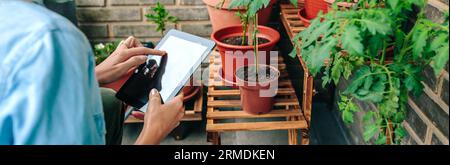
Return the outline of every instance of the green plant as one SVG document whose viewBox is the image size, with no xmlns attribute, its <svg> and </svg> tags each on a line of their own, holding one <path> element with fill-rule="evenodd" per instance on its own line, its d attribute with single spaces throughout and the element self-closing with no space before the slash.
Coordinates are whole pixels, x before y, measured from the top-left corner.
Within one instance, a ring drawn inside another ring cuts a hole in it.
<svg viewBox="0 0 450 165">
<path fill-rule="evenodd" d="M 171 16 L 167 10 L 166 10 L 164 5 L 163 5 L 158 2 L 156 5 L 157 6 L 151 7 L 149 10 L 153 13 L 149 13 L 145 15 L 147 17 L 148 21 L 150 21 L 156 24 L 156 31 L 161 33 L 161 35 L 164 35 L 164 33 L 166 30 L 166 25 L 169 21 L 171 23 L 175 23 L 179 20 L 175 16 Z"/>
<path fill-rule="evenodd" d="M 352 101 L 356 100 L 375 104 L 377 109 L 369 110 L 365 115 L 363 121 L 365 125 L 364 138 L 367 141 L 374 139 L 376 144 L 399 144 L 406 133 L 402 125 L 407 113 L 407 107 L 408 93 L 421 94 L 423 87 L 420 74 L 429 64 L 438 75 L 447 62 L 449 49 L 448 40 L 448 12 L 442 23 L 434 23 L 425 17 L 424 10 L 427 0 L 410 0 L 406 1 L 398 0 L 360 0 L 357 7 L 344 11 L 334 10 L 313 20 L 309 28 L 294 37 L 295 47 L 299 49 L 310 71 L 314 75 L 323 71 L 323 86 L 332 82 L 337 84 L 341 78 L 348 79 L 353 75 L 348 86 L 341 95 L 341 100 L 339 104 L 343 120 L 348 123 L 353 123 L 353 113 L 358 112 L 358 108 Z M 290 55 L 295 58 L 297 52 L 295 48 Z M 389 58 L 389 48 L 393 48 L 392 54 Z M 328 61 L 327 66 L 323 61 Z"/>
<path fill-rule="evenodd" d="M 270 2 L 270 0 L 232 0 L 228 7 L 230 8 L 228 9 L 235 8 L 243 8 L 247 10 L 243 13 L 239 12 L 236 12 L 236 15 L 240 17 L 241 23 L 243 28 L 242 45 L 244 45 L 246 40 L 248 43 L 248 45 L 252 45 L 254 50 L 255 61 L 259 61 L 258 58 L 258 39 L 257 34 L 259 33 L 258 28 L 258 15 L 257 13 L 262 9 L 268 6 Z M 255 62 L 256 66 L 256 74 L 258 74 L 258 68 L 259 70 L 258 62 Z"/>
<path fill-rule="evenodd" d="M 259 61 L 258 58 L 258 39 L 257 34 L 259 33 L 258 26 L 258 12 L 262 9 L 268 7 L 271 0 L 231 0 L 231 1 L 228 7 L 230 9 L 236 8 L 240 8 L 245 9 L 245 12 L 236 12 L 236 15 L 240 18 L 243 31 L 242 41 L 241 45 L 245 45 L 246 43 L 253 46 L 254 55 L 255 57 L 255 61 Z M 225 0 L 222 0 L 215 6 L 220 7 L 224 6 Z M 256 67 L 255 69 L 256 75 L 258 78 L 258 72 L 259 66 L 258 62 L 255 62 Z M 299 0 L 289 0 L 293 5 L 297 6 Z"/>
<path fill-rule="evenodd" d="M 94 52 L 96 64 L 97 65 L 104 61 L 112 52 L 114 52 L 118 45 L 119 45 L 120 41 L 115 41 L 117 42 L 113 42 L 102 44 L 104 43 L 96 44 L 94 47 Z"/>
</svg>

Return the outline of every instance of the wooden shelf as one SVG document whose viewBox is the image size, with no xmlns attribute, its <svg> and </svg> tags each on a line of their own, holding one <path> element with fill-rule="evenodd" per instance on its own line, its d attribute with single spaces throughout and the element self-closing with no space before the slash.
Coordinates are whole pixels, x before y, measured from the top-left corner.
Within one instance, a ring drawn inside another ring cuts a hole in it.
<svg viewBox="0 0 450 165">
<path fill-rule="evenodd" d="M 283 61 L 282 57 L 278 57 L 278 69 L 280 70 L 281 74 L 278 85 L 279 85 L 277 96 L 275 98 L 274 110 L 267 114 L 257 115 L 253 115 L 242 111 L 240 95 L 240 90 L 225 86 L 219 75 L 219 68 L 221 67 L 220 56 L 218 52 L 213 52 L 210 56 L 210 64 L 209 68 L 210 74 L 208 91 L 207 112 L 207 124 L 206 128 L 208 135 L 208 141 L 217 145 L 221 144 L 220 137 L 220 133 L 232 131 L 259 131 L 282 130 L 287 130 L 288 134 L 289 144 L 294 145 L 299 143 L 297 142 L 299 129 L 302 133 L 302 140 L 301 144 L 309 144 L 309 122 L 307 119 L 311 117 L 305 117 L 305 113 L 301 110 L 300 105 L 288 76 L 286 69 L 286 66 Z M 229 119 L 252 119 L 251 121 L 239 122 L 235 120 L 230 121 Z M 274 119 L 274 121 L 260 121 L 267 118 Z"/>
<path fill-rule="evenodd" d="M 293 37 L 305 29 L 304 24 L 300 20 L 298 14 L 300 8 L 302 8 L 304 4 L 300 4 L 299 8 L 296 7 L 290 4 L 280 4 L 281 9 L 281 13 L 280 18 L 283 25 L 292 42 Z M 314 94 L 314 86 L 313 77 L 310 73 L 308 67 L 303 59 L 299 50 L 297 50 L 297 56 L 299 60 L 301 66 L 304 72 L 303 88 L 302 99 L 302 107 L 308 122 L 310 119 L 312 108 L 312 98 Z"/>
</svg>

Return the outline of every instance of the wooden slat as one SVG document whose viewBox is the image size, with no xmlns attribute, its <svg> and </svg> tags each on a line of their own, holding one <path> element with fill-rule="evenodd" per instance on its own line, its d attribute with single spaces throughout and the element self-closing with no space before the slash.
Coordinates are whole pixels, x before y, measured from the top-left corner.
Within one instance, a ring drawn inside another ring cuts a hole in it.
<svg viewBox="0 0 450 165">
<path fill-rule="evenodd" d="M 278 130 L 299 129 L 304 129 L 308 128 L 306 121 L 274 121 L 272 122 L 255 122 L 235 123 L 231 123 L 211 124 L 206 126 L 207 131 L 214 132 L 238 131 L 259 131 Z"/>
<path fill-rule="evenodd" d="M 208 102 L 208 106 L 211 107 L 220 107 L 225 108 L 240 107 L 241 105 L 241 101 L 239 100 L 216 100 Z M 297 99 L 281 99 L 277 98 L 276 97 L 274 106 L 286 106 L 297 105 L 299 104 Z"/>
<path fill-rule="evenodd" d="M 277 95 L 275 98 L 275 106 L 280 109 L 272 110 L 269 114 L 253 115 L 247 113 L 242 110 L 225 110 L 225 108 L 241 108 L 241 101 L 239 98 L 240 92 L 238 89 L 226 88 L 223 83 L 218 74 L 218 70 L 221 65 L 220 58 L 217 51 L 210 59 L 211 64 L 209 69 L 210 69 L 208 93 L 207 114 L 207 128 L 208 141 L 214 144 L 221 144 L 220 139 L 220 133 L 227 131 L 258 131 L 281 130 L 286 130 L 291 133 L 288 135 L 289 140 L 289 144 L 297 144 L 298 129 L 308 130 L 308 123 L 300 106 L 291 82 L 287 73 L 283 57 L 279 55 L 279 69 L 282 75 L 280 78 L 278 83 L 279 87 Z M 255 119 L 255 122 L 231 123 L 221 123 L 225 119 Z M 275 121 L 267 122 L 258 120 L 258 119 L 271 118 L 283 119 L 283 121 Z M 292 17 L 292 21 L 297 18 Z"/>
<path fill-rule="evenodd" d="M 240 91 L 237 89 L 233 89 L 229 90 L 219 90 L 211 92 L 208 92 L 208 95 L 211 96 L 238 96 L 240 95 Z M 278 89 L 278 91 L 277 95 L 290 95 L 295 94 L 295 91 L 291 90 L 293 89 L 288 89 L 284 88 L 286 89 Z"/>
<path fill-rule="evenodd" d="M 299 109 L 294 109 L 296 110 L 274 110 L 267 114 L 257 115 L 255 115 L 249 114 L 241 110 L 231 111 L 218 111 L 210 113 L 207 114 L 207 118 L 216 119 L 229 119 L 248 118 L 270 118 L 279 117 L 302 116 L 302 115 Z"/>
</svg>

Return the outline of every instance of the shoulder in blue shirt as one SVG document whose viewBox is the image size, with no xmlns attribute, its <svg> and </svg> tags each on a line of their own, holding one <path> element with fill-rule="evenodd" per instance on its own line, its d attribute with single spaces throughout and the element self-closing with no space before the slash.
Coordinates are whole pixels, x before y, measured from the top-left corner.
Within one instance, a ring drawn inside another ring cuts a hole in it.
<svg viewBox="0 0 450 165">
<path fill-rule="evenodd" d="M 28 2 L 12 0 L 1 0 L 0 5 L 0 144 L 104 144 L 105 129 L 99 88 L 94 72 L 95 67 L 93 54 L 89 43 L 84 35 L 66 19 L 38 5 Z"/>
</svg>

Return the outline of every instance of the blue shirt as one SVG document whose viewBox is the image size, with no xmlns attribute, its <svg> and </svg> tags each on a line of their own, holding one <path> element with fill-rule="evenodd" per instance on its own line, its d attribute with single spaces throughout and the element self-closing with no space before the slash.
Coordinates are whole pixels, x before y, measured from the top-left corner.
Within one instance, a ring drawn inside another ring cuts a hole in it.
<svg viewBox="0 0 450 165">
<path fill-rule="evenodd" d="M 90 44 L 84 35 L 66 19 L 36 4 L 17 0 L 0 0 L 0 145 L 5 144 L 105 144 L 105 128 L 99 87 L 94 72 L 95 67 L 93 54 Z"/>
</svg>

